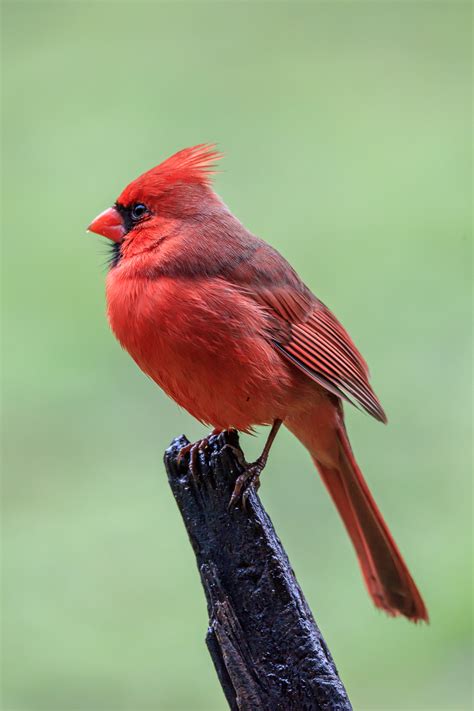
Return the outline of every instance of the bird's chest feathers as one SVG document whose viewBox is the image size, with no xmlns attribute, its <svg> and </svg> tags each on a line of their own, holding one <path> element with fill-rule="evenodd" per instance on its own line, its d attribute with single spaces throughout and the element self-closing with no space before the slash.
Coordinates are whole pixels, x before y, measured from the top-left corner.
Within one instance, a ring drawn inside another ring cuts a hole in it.
<svg viewBox="0 0 474 711">
<path fill-rule="evenodd" d="M 176 401 L 199 419 L 214 425 L 234 425 L 245 430 L 249 423 L 240 419 L 237 411 L 232 413 L 229 403 L 234 403 L 240 412 L 257 402 L 257 393 L 263 394 L 264 411 L 256 413 L 250 424 L 272 421 L 266 414 L 267 405 L 274 396 L 274 390 L 267 392 L 268 384 L 277 377 L 282 382 L 281 360 L 264 335 L 266 325 L 265 316 L 260 307 L 220 279 L 191 280 L 161 277 L 156 279 L 128 279 L 112 270 L 107 281 L 108 316 L 113 331 L 120 342 L 142 369 Z"/>
<path fill-rule="evenodd" d="M 111 327 L 123 347 L 128 351 L 141 367 L 164 387 L 166 379 L 182 366 L 182 361 L 189 357 L 189 351 L 192 346 L 193 333 L 201 326 L 199 314 L 199 310 L 186 308 L 175 284 L 170 284 L 168 279 L 120 278 L 113 278 L 108 279 L 107 290 L 108 314 Z"/>
<path fill-rule="evenodd" d="M 244 370 L 248 358 L 242 339 L 243 333 L 255 328 L 255 320 L 248 317 L 249 323 L 245 325 L 246 317 L 233 297 L 219 282 L 213 284 L 211 279 L 202 284 L 198 280 L 156 279 L 127 279 L 114 274 L 112 270 L 107 281 L 108 318 L 116 337 L 143 370 L 180 404 L 185 403 L 189 410 L 189 402 L 202 399 L 215 387 L 216 378 L 220 378 L 222 383 L 227 379 L 231 362 L 236 383 L 246 379 L 238 373 L 240 369 Z"/>
</svg>

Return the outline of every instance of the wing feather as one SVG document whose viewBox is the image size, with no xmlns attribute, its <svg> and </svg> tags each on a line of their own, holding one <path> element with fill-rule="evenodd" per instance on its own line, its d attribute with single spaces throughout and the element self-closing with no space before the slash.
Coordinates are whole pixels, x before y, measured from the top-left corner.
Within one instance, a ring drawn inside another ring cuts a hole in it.
<svg viewBox="0 0 474 711">
<path fill-rule="evenodd" d="M 344 328 L 327 307 L 312 294 L 289 264 L 276 251 L 258 239 L 251 259 L 240 262 L 226 277 L 242 291 L 261 305 L 268 311 L 268 332 L 274 346 L 286 358 L 313 380 L 338 397 L 359 406 L 380 421 L 386 422 L 386 417 L 382 407 L 370 385 L 367 364 Z"/>
<path fill-rule="evenodd" d="M 311 304 L 305 307 L 300 298 L 293 301 L 277 299 L 283 290 L 271 291 L 271 299 L 267 299 L 268 289 L 262 299 L 271 309 L 273 314 L 286 323 L 287 329 L 278 328 L 274 342 L 279 351 L 314 380 L 334 394 L 362 408 L 376 419 L 383 422 L 387 421 L 384 411 L 369 382 L 369 371 L 366 363 L 346 331 L 325 305 L 313 297 Z"/>
<path fill-rule="evenodd" d="M 332 385 L 332 391 L 336 390 L 339 396 L 361 407 L 378 420 L 386 423 L 386 416 L 378 399 L 370 385 L 367 365 L 343 327 L 325 306 L 317 300 L 312 311 L 304 322 L 291 324 L 291 336 L 287 342 L 279 344 L 279 350 L 290 358 L 293 363 L 303 366 L 306 373 L 310 373 L 319 383 L 321 377 Z"/>
</svg>

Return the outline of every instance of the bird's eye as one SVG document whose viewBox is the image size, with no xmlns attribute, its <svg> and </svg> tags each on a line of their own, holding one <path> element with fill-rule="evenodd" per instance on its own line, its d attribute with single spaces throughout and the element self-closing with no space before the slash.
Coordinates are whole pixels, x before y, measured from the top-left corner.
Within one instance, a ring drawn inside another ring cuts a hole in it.
<svg viewBox="0 0 474 711">
<path fill-rule="evenodd" d="M 131 210 L 131 214 L 132 220 L 137 221 L 141 219 L 148 212 L 147 208 L 144 204 L 138 203 L 133 206 Z"/>
</svg>

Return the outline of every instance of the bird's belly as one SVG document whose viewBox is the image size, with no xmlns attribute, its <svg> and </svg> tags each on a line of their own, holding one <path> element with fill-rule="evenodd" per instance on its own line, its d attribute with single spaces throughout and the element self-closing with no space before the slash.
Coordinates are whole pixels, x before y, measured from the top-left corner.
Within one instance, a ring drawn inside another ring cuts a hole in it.
<svg viewBox="0 0 474 711">
<path fill-rule="evenodd" d="M 207 280 L 201 283 L 163 279 L 145 282 L 138 292 L 135 283 L 127 298 L 123 283 L 119 291 L 108 283 L 108 310 L 111 326 L 118 339 L 140 366 L 166 393 L 198 419 L 217 428 L 226 429 L 232 427 L 245 431 L 258 424 L 268 424 L 277 418 L 283 419 L 300 378 L 296 371 L 284 362 L 265 335 L 266 314 L 257 304 L 219 280 Z M 124 310 L 124 298 L 128 306 Z"/>
<path fill-rule="evenodd" d="M 232 350 L 227 347 L 222 355 L 214 351 L 208 352 L 205 345 L 194 348 L 188 344 L 183 352 L 178 351 L 181 345 L 168 342 L 160 344 L 156 351 L 156 360 L 148 364 L 143 364 L 143 368 L 162 388 L 166 393 L 198 419 L 217 428 L 226 429 L 234 427 L 240 430 L 248 430 L 254 425 L 271 423 L 280 412 L 281 408 L 270 378 L 262 377 L 261 371 L 256 372 L 250 363 L 245 364 L 232 357 Z"/>
</svg>

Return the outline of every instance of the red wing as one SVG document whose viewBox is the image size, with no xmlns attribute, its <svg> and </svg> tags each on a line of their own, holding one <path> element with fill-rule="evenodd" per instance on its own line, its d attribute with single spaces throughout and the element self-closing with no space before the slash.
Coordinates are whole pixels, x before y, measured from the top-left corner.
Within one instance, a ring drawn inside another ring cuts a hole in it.
<svg viewBox="0 0 474 711">
<path fill-rule="evenodd" d="M 350 401 L 355 400 L 361 407 L 378 420 L 386 422 L 386 415 L 369 383 L 369 375 L 366 363 L 343 327 L 323 304 L 317 302 L 314 310 L 305 322 L 291 324 L 291 338 L 287 343 L 275 343 L 280 352 L 311 377 L 336 395 Z"/>
<path fill-rule="evenodd" d="M 271 330 L 275 345 L 284 356 L 322 386 L 337 396 L 359 405 L 377 420 L 386 422 L 386 415 L 370 385 L 368 368 L 362 356 L 343 327 L 324 304 L 313 298 L 312 303 L 305 303 L 300 294 L 289 295 L 288 290 L 266 290 L 259 293 L 259 299 L 278 317 L 276 328 Z"/>
<path fill-rule="evenodd" d="M 275 346 L 283 355 L 312 379 L 337 396 L 358 405 L 380 421 L 386 422 L 386 416 L 369 383 L 367 365 L 346 331 L 325 305 L 315 298 L 288 263 L 274 250 L 260 241 L 251 259 L 241 262 L 228 278 L 249 296 L 257 301 L 269 311 L 269 334 Z"/>
</svg>

